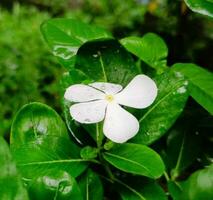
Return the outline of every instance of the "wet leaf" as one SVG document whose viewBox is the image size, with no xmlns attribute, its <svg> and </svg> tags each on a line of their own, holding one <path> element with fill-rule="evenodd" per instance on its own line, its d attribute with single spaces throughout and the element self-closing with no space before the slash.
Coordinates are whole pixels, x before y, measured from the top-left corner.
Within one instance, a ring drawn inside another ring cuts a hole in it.
<svg viewBox="0 0 213 200">
<path fill-rule="evenodd" d="M 213 17 L 213 1 L 209 0 L 184 0 L 188 7 L 193 11 L 201 14 L 206 15 L 210 17 Z"/>
<path fill-rule="evenodd" d="M 87 165 L 85 161 L 80 158 L 80 150 L 78 146 L 73 143 L 70 139 L 66 129 L 65 125 L 60 117 L 54 110 L 47 106 L 43 104 L 39 103 L 31 103 L 24 106 L 17 114 L 13 122 L 11 132 L 11 147 L 13 155 L 24 178 L 29 179 L 34 179 L 40 176 L 44 175 L 44 177 L 49 170 L 59 170 L 66 171 L 75 177 L 83 172 Z"/>
<path fill-rule="evenodd" d="M 96 40 L 112 38 L 112 35 L 106 31 L 102 29 L 95 26 L 91 26 L 73 19 L 61 19 L 57 18 L 59 19 L 51 19 L 46 21 L 42 24 L 41 29 L 43 35 L 46 41 L 50 47 L 54 55 L 59 58 L 60 63 L 65 67 L 69 69 L 71 69 L 73 66 L 75 62 L 75 55 L 76 55 L 79 48 L 85 43 L 89 41 Z"/>
<path fill-rule="evenodd" d="M 140 124 L 140 129 L 136 136 L 130 141 L 134 143 L 145 144 L 151 144 L 165 134 L 174 123 L 183 110 L 188 97 L 187 86 L 187 82 L 183 75 L 176 73 L 171 72 L 173 71 L 168 70 L 168 71 L 156 77 L 156 81 L 158 89 L 158 94 L 156 99 L 152 105 L 143 111 L 141 116 L 139 120 Z"/>
<path fill-rule="evenodd" d="M 135 144 L 125 143 L 126 144 L 119 145 L 106 152 L 103 154 L 104 158 L 105 159 L 114 166 L 119 169 L 123 171 L 149 177 L 152 178 L 157 178 L 161 176 L 163 174 L 164 170 L 164 164 L 161 158 L 155 151 L 148 147 L 147 146 Z"/>
</svg>

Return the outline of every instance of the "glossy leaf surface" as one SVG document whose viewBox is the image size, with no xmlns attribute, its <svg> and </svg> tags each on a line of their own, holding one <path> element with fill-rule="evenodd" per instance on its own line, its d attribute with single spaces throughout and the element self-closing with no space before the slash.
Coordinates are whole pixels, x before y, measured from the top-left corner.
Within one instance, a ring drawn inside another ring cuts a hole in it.
<svg viewBox="0 0 213 200">
<path fill-rule="evenodd" d="M 213 18 L 213 1 L 209 0 L 184 0 L 187 5 L 192 11 L 205 15 L 209 16 Z"/>
<path fill-rule="evenodd" d="M 187 181 L 182 185 L 183 190 L 182 194 L 181 199 L 186 200 L 199 200 L 203 199 L 208 200 L 212 200 L 213 198 L 213 189 L 212 191 L 213 185 L 213 165 L 211 165 L 204 169 L 197 171 L 191 175 Z"/>
<path fill-rule="evenodd" d="M 73 178 L 65 171 L 61 171 L 57 169 L 55 170 L 56 169 L 52 170 L 49 170 L 46 174 L 45 176 L 40 176 L 35 179 L 28 187 L 29 195 L 31 200 L 44 200 L 48 199 L 61 200 L 68 200 L 73 199 L 82 200 L 82 195 L 78 186 L 74 178 Z"/>
<path fill-rule="evenodd" d="M 28 179 L 33 179 L 39 176 L 45 175 L 50 170 L 62 170 L 66 171 L 75 177 L 79 175 L 86 168 L 87 164 L 84 160 L 80 159 L 80 154 L 79 149 L 70 139 L 67 132 L 65 125 L 59 115 L 53 110 L 49 107 L 43 104 L 39 103 L 30 103 L 22 108 L 18 113 L 15 118 L 13 122 L 11 133 L 11 148 L 15 159 L 21 171 L 23 176 Z"/>
<path fill-rule="evenodd" d="M 135 144 L 125 143 L 126 144 L 119 145 L 113 148 L 109 151 L 103 154 L 105 159 L 114 166 L 119 169 L 126 172 L 146 176 L 152 178 L 157 178 L 161 176 L 163 174 L 164 170 L 164 164 L 161 158 L 157 153 L 147 146 Z"/>
<path fill-rule="evenodd" d="M 142 115 L 139 120 L 140 124 L 140 129 L 136 136 L 130 141 L 141 144 L 149 144 L 155 141 L 165 134 L 168 130 L 174 123 L 183 110 L 188 97 L 187 86 L 187 82 L 183 76 L 177 73 L 174 73 L 169 70 L 168 71 L 156 77 L 156 81 L 158 89 L 158 94 L 156 99 L 152 105 L 143 111 Z"/>
<path fill-rule="evenodd" d="M 125 38 L 121 40 L 122 45 L 130 52 L 137 56 L 147 64 L 153 68 L 157 70 L 158 73 L 162 73 L 167 67 L 167 63 L 168 49 L 165 43 L 162 38 L 157 35 L 153 33 L 147 33 L 149 34 L 145 34 L 142 38 L 133 36 Z"/>
<path fill-rule="evenodd" d="M 213 114 L 213 73 L 210 72 L 194 64 L 186 63 L 178 63 L 174 65 L 173 65 L 172 69 L 177 72 L 181 73 L 188 79 L 189 83 L 189 87 L 190 95 L 202 106 L 210 113 Z"/>
<path fill-rule="evenodd" d="M 80 46 L 89 41 L 95 40 L 102 39 L 112 38 L 111 34 L 104 30 L 100 28 L 93 26 L 88 25 L 73 19 L 61 19 L 57 18 L 59 19 L 51 19 L 44 22 L 41 27 L 41 30 L 45 39 L 49 45 L 54 55 L 59 58 L 60 63 L 65 67 L 69 69 L 73 67 L 75 60 L 75 56 Z"/>
<path fill-rule="evenodd" d="M 120 84 L 124 86 L 136 75 L 140 72 L 139 71 L 136 66 L 131 56 L 117 41 L 113 40 L 108 40 L 110 41 L 88 43 L 84 45 L 80 48 L 78 52 L 77 57 L 75 68 L 80 70 L 84 72 L 93 82 L 107 82 Z"/>
</svg>

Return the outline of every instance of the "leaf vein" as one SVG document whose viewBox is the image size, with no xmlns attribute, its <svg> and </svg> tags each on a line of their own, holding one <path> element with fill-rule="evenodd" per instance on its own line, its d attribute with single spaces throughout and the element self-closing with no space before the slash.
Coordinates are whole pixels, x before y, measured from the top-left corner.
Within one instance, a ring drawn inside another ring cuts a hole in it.
<svg viewBox="0 0 213 200">
<path fill-rule="evenodd" d="M 112 154 L 108 152 L 106 153 L 104 154 L 106 154 L 119 159 L 127 161 L 141 167 L 144 169 L 152 176 L 149 169 L 148 169 L 144 166 L 137 162 L 133 160 L 130 160 L 120 156 Z"/>
</svg>

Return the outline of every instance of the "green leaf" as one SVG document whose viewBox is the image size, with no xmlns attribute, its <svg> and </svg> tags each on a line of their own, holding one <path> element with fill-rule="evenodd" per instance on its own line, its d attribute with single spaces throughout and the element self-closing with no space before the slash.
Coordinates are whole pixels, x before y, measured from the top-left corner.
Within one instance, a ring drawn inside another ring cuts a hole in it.
<svg viewBox="0 0 213 200">
<path fill-rule="evenodd" d="M 42 24 L 41 29 L 43 35 L 46 41 L 50 47 L 54 55 L 59 58 L 60 63 L 65 67 L 69 69 L 74 65 L 75 60 L 75 56 L 80 46 L 89 41 L 96 40 L 112 38 L 112 35 L 106 31 L 102 29 L 95 26 L 91 26 L 73 19 L 51 19 L 46 21 Z"/>
<path fill-rule="evenodd" d="M 213 164 L 204 169 L 197 171 L 191 175 L 187 181 L 182 185 L 183 190 L 181 198 L 181 200 L 212 200 L 213 198 L 213 189 L 212 191 L 213 185 Z"/>
<path fill-rule="evenodd" d="M 181 186 L 180 183 L 176 182 L 169 181 L 168 184 L 168 189 L 171 196 L 173 200 L 179 200 L 181 199 L 181 195 L 183 191 Z"/>
<path fill-rule="evenodd" d="M 201 14 L 206 15 L 210 17 L 213 17 L 213 1 L 211 0 L 184 0 L 188 7 L 193 11 Z"/>
<path fill-rule="evenodd" d="M 91 170 L 89 169 L 79 177 L 78 183 L 80 188 L 83 195 L 83 199 L 86 200 L 102 200 L 103 198 L 103 188 L 102 183 L 98 175 Z"/>
<path fill-rule="evenodd" d="M 167 63 L 168 49 L 165 43 L 162 38 L 157 35 L 153 33 L 146 33 L 142 38 L 133 36 L 129 37 L 127 37 L 121 40 L 121 44 L 130 52 L 137 56 L 138 57 L 151 67 L 157 70 L 158 73 L 162 73 L 167 67 Z"/>
<path fill-rule="evenodd" d="M 109 151 L 104 153 L 103 155 L 106 160 L 114 166 L 119 169 L 123 171 L 140 175 L 146 176 L 152 178 L 157 178 L 161 176 L 163 174 L 164 170 L 164 164 L 161 158 L 157 153 L 147 146 L 135 144 L 125 143 L 126 144 L 119 145 L 113 148 Z"/>
<path fill-rule="evenodd" d="M 139 120 L 140 124 L 140 129 L 138 134 L 130 141 L 134 143 L 145 144 L 150 144 L 158 139 L 165 134 L 168 130 L 174 123 L 183 110 L 188 97 L 187 86 L 188 83 L 182 75 L 178 73 L 174 73 L 169 70 L 168 71 L 156 77 L 156 82 L 158 89 L 158 95 L 155 101 L 151 106 L 144 110 L 142 115 Z"/>
<path fill-rule="evenodd" d="M 28 200 L 28 196 L 26 191 L 23 185 L 22 186 L 21 178 L 18 173 L 16 167 L 15 163 L 13 160 L 7 144 L 1 136 L 0 139 L 0 199 L 5 200 Z"/>
<path fill-rule="evenodd" d="M 190 84 L 189 85 L 189 91 L 191 96 L 202 106 L 210 113 L 213 115 L 213 73 L 210 72 L 194 64 L 186 63 L 178 63 L 174 65 L 173 64 L 172 69 L 175 71 L 183 74 L 188 80 Z"/>
<path fill-rule="evenodd" d="M 197 135 L 195 131 L 189 130 L 187 129 L 190 129 L 186 127 L 184 123 L 187 119 L 183 118 L 180 123 L 177 124 L 177 128 L 170 131 L 167 138 L 167 147 L 166 152 L 168 163 L 168 167 L 173 170 L 171 172 L 171 176 L 173 180 L 177 178 L 184 170 L 192 164 L 199 155 L 201 151 L 201 140 L 202 142 L 200 135 Z M 190 125 L 188 126 L 193 126 L 193 124 L 189 122 L 186 123 Z"/>
<path fill-rule="evenodd" d="M 82 46 L 79 50 L 77 56 L 75 68 L 80 70 L 84 72 L 92 81 L 98 81 L 114 83 L 120 84 L 124 86 L 136 75 L 140 72 L 139 71 L 134 62 L 131 56 L 117 41 L 113 40 L 98 42 L 94 42 L 88 43 Z"/>
<path fill-rule="evenodd" d="M 23 107 L 17 114 L 13 122 L 11 132 L 11 149 L 14 157 L 21 171 L 23 176 L 28 179 L 32 179 L 46 174 L 50 170 L 64 170 L 71 174 L 74 178 L 83 172 L 87 165 L 85 160 L 80 159 L 80 150 L 70 139 L 66 129 L 65 125 L 60 117 L 54 110 L 47 106 L 43 104 L 39 103 L 30 103 Z"/>
<path fill-rule="evenodd" d="M 38 177 L 32 182 L 28 185 L 28 189 L 29 195 L 31 200 L 43 200 L 47 199 L 62 200 L 69 200 L 71 199 L 82 200 L 82 195 L 78 186 L 74 178 L 71 177 L 66 171 L 62 171 L 57 169 L 53 169 L 48 171 L 45 176 L 40 176 Z"/>
<path fill-rule="evenodd" d="M 167 199 L 166 195 L 163 190 L 155 181 L 147 180 L 142 180 L 142 179 L 137 177 L 133 177 L 133 178 L 127 180 L 125 183 L 119 180 L 116 181 L 119 183 L 119 189 L 118 191 L 121 196 L 122 200 L 165 200 Z"/>
</svg>

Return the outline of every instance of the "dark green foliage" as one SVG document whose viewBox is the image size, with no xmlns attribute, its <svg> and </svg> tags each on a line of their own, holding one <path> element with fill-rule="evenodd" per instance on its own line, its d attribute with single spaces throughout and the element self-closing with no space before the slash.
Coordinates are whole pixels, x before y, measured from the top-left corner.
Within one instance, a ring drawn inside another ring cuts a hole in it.
<svg viewBox="0 0 213 200">
<path fill-rule="evenodd" d="M 147 147 L 143 145 L 134 144 L 128 143 L 120 145 L 119 145 L 113 148 L 109 151 L 104 154 L 104 158 L 110 163 L 114 166 L 123 171 L 130 173 L 146 176 L 152 178 L 156 178 L 160 177 L 163 173 L 165 168 L 163 163 L 160 157 L 154 151 Z"/>
<path fill-rule="evenodd" d="M 213 18 L 213 1 L 211 0 L 185 0 L 185 2 L 189 7 L 189 8 L 195 12 L 205 15 L 209 16 Z"/>
</svg>

